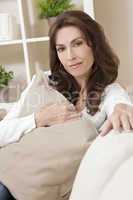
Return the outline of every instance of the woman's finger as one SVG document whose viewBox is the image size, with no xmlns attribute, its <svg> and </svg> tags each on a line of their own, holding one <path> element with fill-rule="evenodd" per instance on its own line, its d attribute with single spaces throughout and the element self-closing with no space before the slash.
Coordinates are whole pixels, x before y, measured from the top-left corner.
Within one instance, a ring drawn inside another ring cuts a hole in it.
<svg viewBox="0 0 133 200">
<path fill-rule="evenodd" d="M 67 118 L 68 119 L 79 118 L 83 115 L 80 113 L 72 113 L 74 114 L 69 114 Z"/>
<path fill-rule="evenodd" d="M 75 111 L 76 110 L 73 104 L 69 104 L 68 106 L 68 110 L 71 111 Z"/>
<path fill-rule="evenodd" d="M 133 118 L 129 118 L 130 124 L 131 129 L 133 129 Z"/>
<path fill-rule="evenodd" d="M 113 129 L 118 131 L 119 129 L 120 131 L 121 124 L 119 116 L 120 115 L 112 114 L 111 119 L 111 121 Z"/>
<path fill-rule="evenodd" d="M 110 120 L 108 118 L 104 123 L 101 129 L 100 130 L 100 134 L 101 136 L 105 136 L 112 128 L 112 124 Z"/>
<path fill-rule="evenodd" d="M 131 129 L 133 129 L 133 111 L 130 111 L 128 114 L 128 116 L 130 124 Z"/>
<path fill-rule="evenodd" d="M 122 114 L 124 115 L 121 115 L 120 119 L 122 128 L 126 131 L 129 131 L 131 127 L 130 128 L 130 123 L 128 115 Z"/>
</svg>

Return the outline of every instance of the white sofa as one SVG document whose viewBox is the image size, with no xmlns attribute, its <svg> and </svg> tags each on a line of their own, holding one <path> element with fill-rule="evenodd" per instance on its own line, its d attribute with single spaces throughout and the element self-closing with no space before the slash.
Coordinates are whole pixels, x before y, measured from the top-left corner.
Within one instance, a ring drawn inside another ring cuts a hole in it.
<svg viewBox="0 0 133 200">
<path fill-rule="evenodd" d="M 133 200 L 133 187 L 132 189 L 133 183 L 133 131 L 129 133 L 124 132 L 122 133 L 112 131 L 104 137 L 98 136 L 86 153 L 82 161 L 80 166 L 76 177 L 71 195 L 70 200 L 82 200 L 80 199 L 86 200 L 90 199 L 91 200 Z"/>
</svg>

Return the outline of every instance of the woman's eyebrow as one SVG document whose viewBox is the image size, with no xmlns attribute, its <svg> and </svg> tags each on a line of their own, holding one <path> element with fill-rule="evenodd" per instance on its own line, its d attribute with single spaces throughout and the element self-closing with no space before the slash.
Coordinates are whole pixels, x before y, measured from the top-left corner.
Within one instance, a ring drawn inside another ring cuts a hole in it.
<svg viewBox="0 0 133 200">
<path fill-rule="evenodd" d="M 82 37 L 78 37 L 74 39 L 70 42 L 72 43 L 79 39 L 85 39 Z"/>
<path fill-rule="evenodd" d="M 76 37 L 78 38 L 74 38 L 70 43 L 74 43 L 76 40 L 81 39 L 85 39 L 82 37 Z M 56 44 L 56 46 L 64 46 L 66 44 Z"/>
<path fill-rule="evenodd" d="M 64 46 L 64 44 L 56 44 L 56 46 Z"/>
</svg>

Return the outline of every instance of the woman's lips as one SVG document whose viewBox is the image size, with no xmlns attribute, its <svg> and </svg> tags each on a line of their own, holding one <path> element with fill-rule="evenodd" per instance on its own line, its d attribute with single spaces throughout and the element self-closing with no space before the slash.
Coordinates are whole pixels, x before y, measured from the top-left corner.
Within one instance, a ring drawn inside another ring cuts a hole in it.
<svg viewBox="0 0 133 200">
<path fill-rule="evenodd" d="M 76 63 L 72 65 L 69 66 L 73 69 L 77 69 L 75 68 L 81 67 L 79 66 L 83 63 L 79 62 L 81 63 Z"/>
</svg>

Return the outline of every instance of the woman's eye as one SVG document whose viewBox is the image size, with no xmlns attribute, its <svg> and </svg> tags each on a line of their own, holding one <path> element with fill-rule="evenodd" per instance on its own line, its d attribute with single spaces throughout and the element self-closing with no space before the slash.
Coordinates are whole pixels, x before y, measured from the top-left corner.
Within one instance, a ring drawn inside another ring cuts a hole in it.
<svg viewBox="0 0 133 200">
<path fill-rule="evenodd" d="M 83 44 L 83 42 L 82 41 L 78 41 L 73 45 L 76 47 L 77 47 Z"/>
<path fill-rule="evenodd" d="M 57 52 L 59 52 L 59 53 L 64 51 L 65 48 L 63 47 L 59 47 L 61 48 L 57 48 Z"/>
</svg>

